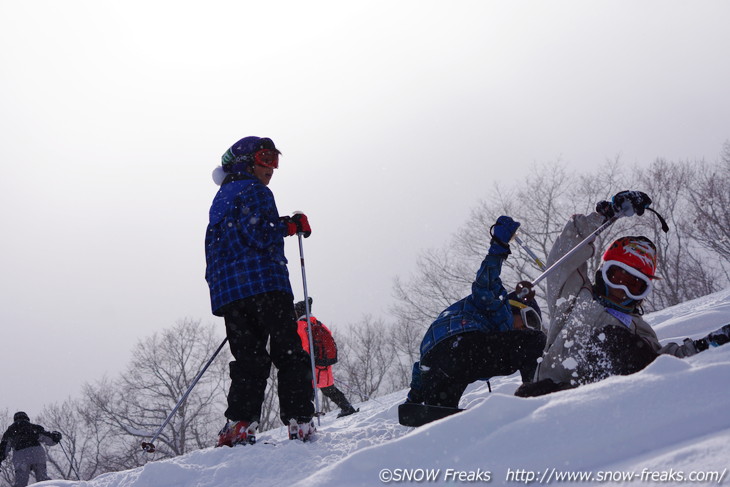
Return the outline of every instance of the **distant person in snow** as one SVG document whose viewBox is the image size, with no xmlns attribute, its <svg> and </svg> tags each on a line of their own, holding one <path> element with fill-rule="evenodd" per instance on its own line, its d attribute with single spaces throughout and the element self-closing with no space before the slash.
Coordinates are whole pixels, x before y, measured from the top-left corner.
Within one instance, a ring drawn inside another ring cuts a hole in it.
<svg viewBox="0 0 730 487">
<path fill-rule="evenodd" d="M 213 179 L 220 187 L 211 205 L 205 243 L 207 268 L 206 277 L 209 286 L 213 315 L 224 317 L 227 335 L 234 360 L 230 364 L 231 382 L 225 414 L 228 421 L 220 433 L 217 446 L 230 446 L 254 442 L 272 362 L 278 368 L 278 390 L 281 420 L 289 427 L 290 438 L 308 439 L 314 431 L 312 374 L 308 355 L 303 351 L 298 335 L 293 306 L 293 298 L 284 251 L 284 237 L 300 233 L 307 238 L 312 232 L 305 214 L 280 217 L 271 190 L 267 187 L 278 164 L 280 152 L 271 139 L 252 136 L 240 139 L 222 155 L 222 165 L 213 172 Z M 266 348 L 270 340 L 270 353 Z"/>
<path fill-rule="evenodd" d="M 311 307 L 314 300 L 309 296 L 310 316 L 310 322 L 312 327 L 315 350 L 321 353 L 315 353 L 315 366 L 317 386 L 325 396 L 335 403 L 341 409 L 338 418 L 356 413 L 360 409 L 355 409 L 345 395 L 335 385 L 332 366 L 336 361 L 336 346 L 330 330 L 321 322 L 311 315 Z M 298 318 L 298 332 L 304 349 L 309 355 L 310 351 L 308 330 L 306 318 L 306 306 L 304 300 L 295 304 L 295 313 Z"/>
<path fill-rule="evenodd" d="M 15 413 L 12 424 L 7 428 L 0 442 L 0 462 L 4 461 L 10 451 L 14 450 L 12 459 L 15 473 L 14 487 L 24 487 L 28 484 L 30 473 L 33 472 L 36 482 L 50 479 L 47 474 L 47 458 L 45 450 L 41 444 L 51 446 L 59 443 L 62 437 L 58 431 L 48 432 L 40 425 L 30 423 L 28 415 L 21 411 Z"/>
<path fill-rule="evenodd" d="M 593 244 L 585 245 L 546 277 L 548 307 L 551 318 L 545 351 L 533 383 L 524 384 L 514 393 L 521 397 L 535 396 L 572 388 L 616 375 L 627 375 L 643 369 L 660 354 L 688 357 L 711 346 L 726 343 L 730 334 L 730 325 L 700 340 L 685 339 L 682 344 L 670 343 L 662 346 L 650 325 L 642 319 L 641 302 L 651 293 L 657 270 L 657 252 L 654 243 L 645 236 L 625 236 L 614 241 L 603 254 L 601 268 L 595 272 L 594 282 L 590 282 L 587 272 L 587 261 L 597 252 Z M 602 201 L 597 204 L 596 211 L 588 215 L 573 215 L 551 249 L 547 263 L 551 265 L 565 255 L 608 220 L 616 215 L 623 216 L 642 215 L 652 202 L 646 193 L 636 191 L 622 191 L 614 196 L 611 202 Z"/>
<path fill-rule="evenodd" d="M 429 327 L 420 345 L 420 360 L 414 364 L 412 383 L 406 402 L 453 408 L 457 408 L 463 392 L 470 383 L 495 376 L 509 375 L 519 370 L 524 382 L 531 382 L 546 340 L 541 324 L 541 313 L 531 290 L 523 299 L 517 298 L 517 291 L 508 294 L 500 279 L 502 264 L 510 253 L 509 244 L 520 224 L 507 216 L 500 216 L 490 231 L 492 235 L 491 244 L 472 285 L 471 294 L 446 308 Z M 531 284 L 526 282 L 518 284 L 518 290 Z"/>
</svg>

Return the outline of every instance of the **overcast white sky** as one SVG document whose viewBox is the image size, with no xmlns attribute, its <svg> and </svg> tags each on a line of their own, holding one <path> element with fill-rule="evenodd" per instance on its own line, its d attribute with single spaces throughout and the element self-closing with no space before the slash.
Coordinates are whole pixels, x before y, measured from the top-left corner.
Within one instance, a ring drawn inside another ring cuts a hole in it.
<svg viewBox="0 0 730 487">
<path fill-rule="evenodd" d="M 0 408 L 38 413 L 43 405 L 77 395 L 82 384 L 122 370 L 136 341 L 187 316 L 224 325 L 210 314 L 203 243 L 209 205 L 217 189 L 209 175 L 231 143 L 246 135 L 271 136 L 284 155 L 271 185 L 281 214 L 302 210 L 309 215 L 314 235 L 305 241 L 308 285 L 316 313 L 324 322 L 343 327 L 367 314 L 384 315 L 391 303 L 393 277 L 409 275 L 421 249 L 443 245 L 497 180 L 510 184 L 525 176 L 536 163 L 560 160 L 575 168 L 595 167 L 619 155 L 625 163 L 648 163 L 657 158 L 715 160 L 730 135 L 730 1 L 459 1 L 153 1 L 0 0 L 0 228 L 0 324 Z M 302 297 L 297 241 L 286 242 L 296 299 Z"/>
</svg>

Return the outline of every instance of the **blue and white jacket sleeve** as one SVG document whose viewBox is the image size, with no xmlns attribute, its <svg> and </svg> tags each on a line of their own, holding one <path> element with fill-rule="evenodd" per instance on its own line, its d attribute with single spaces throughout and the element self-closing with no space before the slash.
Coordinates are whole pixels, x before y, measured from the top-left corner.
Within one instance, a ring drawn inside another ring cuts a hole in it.
<svg viewBox="0 0 730 487">
<path fill-rule="evenodd" d="M 486 314 L 501 313 L 503 309 L 509 310 L 509 306 L 506 302 L 506 297 L 507 293 L 503 286 L 500 276 L 504 256 L 494 255 L 488 254 L 483 261 L 472 285 L 472 293 L 469 298 L 472 303 L 481 313 Z"/>
</svg>

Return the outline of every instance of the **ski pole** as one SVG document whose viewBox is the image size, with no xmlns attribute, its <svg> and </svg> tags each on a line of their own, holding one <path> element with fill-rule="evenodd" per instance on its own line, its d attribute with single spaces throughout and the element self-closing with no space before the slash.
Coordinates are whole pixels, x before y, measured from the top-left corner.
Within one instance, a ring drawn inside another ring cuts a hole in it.
<svg viewBox="0 0 730 487">
<path fill-rule="evenodd" d="M 61 442 L 59 442 L 59 444 L 64 455 L 68 461 L 71 469 L 76 475 L 78 480 L 81 480 L 78 472 L 73 463 L 71 458 L 66 451 L 66 450 Z"/>
<path fill-rule="evenodd" d="M 172 418 L 180 406 L 181 406 L 204 373 L 211 364 L 228 340 L 227 336 L 218 347 L 202 369 L 193 380 L 191 384 L 180 400 L 178 402 L 154 435 L 149 442 L 142 442 L 141 446 L 144 451 L 148 453 L 153 453 L 155 450 L 154 442 Z"/>
<path fill-rule="evenodd" d="M 312 334 L 310 317 L 311 315 L 308 294 L 306 278 L 305 263 L 303 249 L 303 236 L 302 232 L 297 233 L 299 246 L 302 277 L 307 328 L 310 352 L 310 359 L 312 371 L 312 379 L 315 403 L 315 415 L 317 418 L 318 426 L 320 426 L 320 411 L 319 398 L 317 393 L 318 389 L 314 355 L 314 343 Z"/>
<path fill-rule="evenodd" d="M 583 240 L 549 267 L 531 283 L 533 287 L 542 280 L 544 279 L 561 264 L 584 246 L 590 243 L 600 234 L 613 224 L 622 215 L 620 214 L 614 216 L 602 224 L 599 228 L 594 231 Z M 527 286 L 518 293 L 518 297 L 521 298 L 525 296 L 529 293 L 530 289 Z"/>
<path fill-rule="evenodd" d="M 515 234 L 514 239 L 526 252 L 535 262 L 539 269 L 545 271 L 545 265 L 533 251 L 517 236 Z"/>
<path fill-rule="evenodd" d="M 636 211 L 628 202 L 624 202 L 622 208 L 612 217 L 605 222 L 570 251 L 563 256 L 554 263 L 532 282 L 533 287 L 539 282 L 549 275 L 556 267 L 567 259 L 585 245 L 589 243 L 621 217 L 634 215 Z M 649 210 L 657 216 L 661 224 L 662 231 L 666 233 L 670 230 L 664 218 L 658 212 L 647 205 L 644 210 Z M 529 288 L 525 287 L 518 294 L 519 298 L 526 296 L 529 292 Z M 644 214 L 642 211 L 639 215 Z"/>
</svg>

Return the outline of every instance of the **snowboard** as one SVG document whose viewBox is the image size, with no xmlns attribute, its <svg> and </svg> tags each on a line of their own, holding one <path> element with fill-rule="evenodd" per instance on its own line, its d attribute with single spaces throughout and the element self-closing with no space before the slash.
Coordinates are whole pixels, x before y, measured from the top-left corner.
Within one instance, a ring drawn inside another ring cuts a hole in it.
<svg viewBox="0 0 730 487">
<path fill-rule="evenodd" d="M 463 411 L 463 409 L 430 405 L 411 403 L 400 404 L 398 408 L 399 423 L 404 426 L 417 427 L 431 422 L 457 413 Z"/>
</svg>

